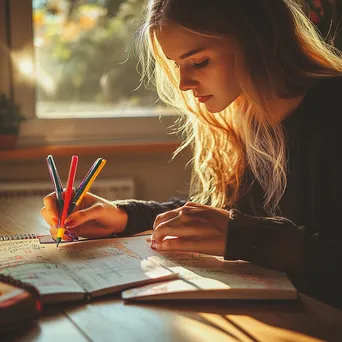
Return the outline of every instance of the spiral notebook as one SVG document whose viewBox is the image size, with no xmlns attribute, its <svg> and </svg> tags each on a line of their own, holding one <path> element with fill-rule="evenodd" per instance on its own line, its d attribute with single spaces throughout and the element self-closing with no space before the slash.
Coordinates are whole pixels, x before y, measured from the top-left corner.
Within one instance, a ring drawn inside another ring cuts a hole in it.
<svg viewBox="0 0 342 342">
<path fill-rule="evenodd" d="M 16 240 L 33 239 L 37 238 L 37 235 L 32 233 L 27 233 L 29 234 L 24 233 L 23 234 L 7 235 L 0 235 L 0 241 Z"/>
<path fill-rule="evenodd" d="M 50 236 L 52 235 L 37 235 L 33 233 L 18 233 L 20 234 L 8 235 L 9 234 L 0 235 L 0 242 L 3 241 L 19 240 L 38 239 L 41 244 L 52 244 L 57 242 Z M 60 242 L 63 243 L 67 243 L 70 241 L 64 241 L 64 240 Z"/>
<path fill-rule="evenodd" d="M 118 292 L 133 287 L 177 278 L 178 274 L 165 266 L 166 260 L 150 248 L 145 236 L 138 237 L 98 239 L 94 240 L 84 240 L 66 243 L 57 247 L 56 244 L 44 244 L 37 238 L 10 240 L 0 242 L 0 273 L 4 274 L 31 284 L 39 290 L 43 303 L 56 303 L 70 301 L 81 301 L 88 300 L 94 297 Z"/>
</svg>

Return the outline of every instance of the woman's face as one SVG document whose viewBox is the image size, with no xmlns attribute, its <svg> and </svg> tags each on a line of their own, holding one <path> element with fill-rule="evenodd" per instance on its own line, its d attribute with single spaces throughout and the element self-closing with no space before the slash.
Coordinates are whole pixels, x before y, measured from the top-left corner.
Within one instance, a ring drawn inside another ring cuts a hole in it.
<svg viewBox="0 0 342 342">
<path fill-rule="evenodd" d="M 224 41 L 199 35 L 173 25 L 169 25 L 160 29 L 157 33 L 157 38 L 166 57 L 174 61 L 179 71 L 180 80 L 179 87 L 181 91 L 192 91 L 198 101 L 204 103 L 208 111 L 213 113 L 221 111 L 228 107 L 239 95 L 241 91 L 236 75 L 235 58 L 235 48 L 228 38 Z"/>
</svg>

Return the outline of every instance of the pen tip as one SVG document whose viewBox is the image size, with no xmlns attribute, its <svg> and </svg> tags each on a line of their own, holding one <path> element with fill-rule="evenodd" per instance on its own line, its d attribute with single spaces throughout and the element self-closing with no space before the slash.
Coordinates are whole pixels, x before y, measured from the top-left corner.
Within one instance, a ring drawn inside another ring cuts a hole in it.
<svg viewBox="0 0 342 342">
<path fill-rule="evenodd" d="M 57 241 L 56 246 L 57 248 L 60 242 L 61 242 L 61 238 L 59 237 L 57 237 L 56 241 Z"/>
</svg>

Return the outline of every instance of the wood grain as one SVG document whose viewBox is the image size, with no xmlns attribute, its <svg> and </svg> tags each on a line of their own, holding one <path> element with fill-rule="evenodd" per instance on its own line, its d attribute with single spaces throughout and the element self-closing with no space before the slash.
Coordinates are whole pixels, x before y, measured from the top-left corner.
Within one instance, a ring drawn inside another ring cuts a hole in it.
<svg viewBox="0 0 342 342">
<path fill-rule="evenodd" d="M 43 199 L 39 197 L 34 197 L 32 198 L 6 199 L 0 199 L 0 235 L 5 235 L 34 233 L 40 235 L 49 234 L 49 227 L 48 225 L 40 214 L 40 211 L 43 206 Z"/>
<path fill-rule="evenodd" d="M 1 342 L 18 341 L 31 341 L 42 342 L 63 341 L 84 342 L 89 340 L 83 333 L 83 332 L 76 327 L 61 310 L 55 309 L 47 310 L 39 320 L 29 325 L 23 326 L 19 326 L 13 331 L 1 335 Z"/>
<path fill-rule="evenodd" d="M 70 304 L 47 309 L 37 323 L 26 329 L 20 329 L 6 336 L 5 340 L 32 341 L 114 341 L 135 342 L 146 341 L 150 342 L 225 341 L 295 341 L 314 342 L 321 341 L 338 342 L 342 341 L 342 312 L 304 295 L 300 294 L 300 299 L 296 301 L 263 302 L 251 301 L 246 302 L 222 301 L 179 301 L 137 304 L 128 304 L 121 300 L 118 295 L 98 299 L 86 304 Z M 38 234 L 48 233 L 48 226 L 40 215 L 40 209 L 42 205 L 42 199 L 24 199 L 16 202 L 9 199 L 0 201 L 0 230 L 11 233 L 32 231 Z"/>
<path fill-rule="evenodd" d="M 328 341 L 342 341 L 342 332 L 339 326 L 342 319 L 342 313 L 304 295 L 298 303 L 247 303 L 217 302 L 213 301 L 198 303 L 185 302 L 155 303 L 134 305 L 126 304 L 119 299 L 107 299 L 93 302 L 84 306 L 67 310 L 68 317 L 92 340 L 102 340 L 115 331 L 117 341 L 135 342 L 147 340 L 151 342 L 202 341 L 299 341 L 307 342 Z M 335 322 L 331 323 L 328 318 L 333 313 Z M 310 302 L 311 310 L 301 302 Z M 323 306 L 322 316 L 319 313 Z M 330 312 L 327 317 L 327 310 Z"/>
</svg>

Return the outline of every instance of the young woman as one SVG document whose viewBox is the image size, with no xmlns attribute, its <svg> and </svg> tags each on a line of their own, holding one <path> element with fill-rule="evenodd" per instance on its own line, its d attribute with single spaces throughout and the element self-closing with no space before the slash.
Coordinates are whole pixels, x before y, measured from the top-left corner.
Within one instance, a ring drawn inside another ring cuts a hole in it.
<svg viewBox="0 0 342 342">
<path fill-rule="evenodd" d="M 87 193 L 78 211 L 69 216 L 65 224 L 80 236 L 95 237 L 126 235 L 153 228 L 151 247 L 160 250 L 177 250 L 201 252 L 223 256 L 228 260 L 241 259 L 286 272 L 298 290 L 338 307 L 342 307 L 342 231 L 339 215 L 342 205 L 341 168 L 340 164 L 342 144 L 337 120 L 342 112 L 342 82 L 341 78 L 342 62 L 339 53 L 323 41 L 297 3 L 292 0 L 151 0 L 139 41 L 145 49 L 145 54 L 141 60 L 145 78 L 154 79 L 161 99 L 178 110 L 184 119 L 183 131 L 185 138 L 182 148 L 189 145 L 193 150 L 193 173 L 189 198 L 191 202 L 173 201 L 162 203 L 132 200 L 111 202 Z M 57 217 L 55 195 L 51 194 L 44 199 L 43 215 L 51 227 L 51 234 L 55 237 Z M 165 239 L 168 235 L 176 238 Z"/>
</svg>

